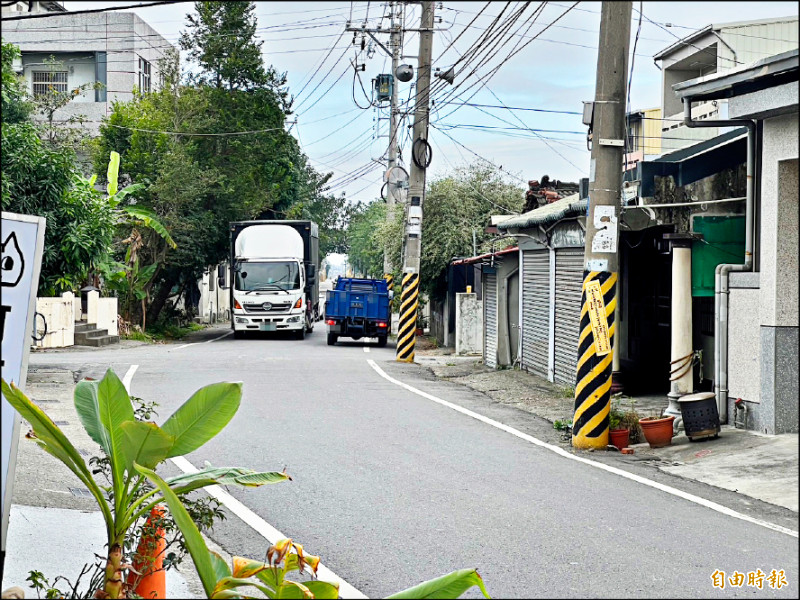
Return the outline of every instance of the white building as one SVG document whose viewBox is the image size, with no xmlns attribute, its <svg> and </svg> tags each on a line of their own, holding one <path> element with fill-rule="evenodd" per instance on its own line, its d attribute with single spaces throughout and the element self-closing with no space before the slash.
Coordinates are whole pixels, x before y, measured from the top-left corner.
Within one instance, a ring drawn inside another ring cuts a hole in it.
<svg viewBox="0 0 800 600">
<path fill-rule="evenodd" d="M 130 12 L 108 12 L 84 14 L 69 14 L 60 2 L 17 2 L 2 8 L 2 18 L 51 13 L 48 17 L 3 21 L 3 42 L 16 44 L 21 49 L 21 59 L 17 60 L 16 68 L 26 79 L 29 93 L 33 96 L 44 92 L 51 86 L 64 93 L 85 84 L 102 83 L 101 87 L 84 91 L 54 115 L 55 121 L 65 121 L 73 117 L 82 116 L 91 135 L 98 135 L 101 119 L 110 113 L 113 100 L 126 101 L 132 99 L 135 87 L 144 91 L 152 91 L 158 88 L 160 80 L 159 62 L 173 45 L 135 14 Z"/>
<path fill-rule="evenodd" d="M 664 153 L 689 146 L 724 133 L 727 129 L 713 128 L 689 128 L 683 125 L 683 106 L 672 90 L 674 85 L 714 74 L 721 75 L 765 58 L 798 48 L 798 16 L 708 25 L 674 43 L 654 56 L 653 60 L 662 72 L 662 94 L 661 113 L 663 121 L 661 146 Z M 727 99 L 718 99 L 693 106 L 692 118 L 714 120 L 728 118 Z"/>
</svg>

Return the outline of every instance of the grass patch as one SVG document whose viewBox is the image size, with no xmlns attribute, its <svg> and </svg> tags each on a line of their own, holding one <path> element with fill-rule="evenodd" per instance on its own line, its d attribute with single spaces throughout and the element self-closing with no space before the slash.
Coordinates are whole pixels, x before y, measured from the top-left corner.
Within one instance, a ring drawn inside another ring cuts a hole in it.
<svg viewBox="0 0 800 600">
<path fill-rule="evenodd" d="M 124 339 L 153 343 L 170 340 L 178 340 L 182 339 L 191 332 L 202 330 L 206 327 L 201 324 L 192 322 L 184 326 L 180 326 L 172 324 L 163 325 L 161 324 L 154 325 L 145 332 L 135 330 L 126 335 L 120 337 Z"/>
<path fill-rule="evenodd" d="M 575 386 L 563 386 L 558 389 L 559 396 L 562 398 L 575 398 Z"/>
</svg>

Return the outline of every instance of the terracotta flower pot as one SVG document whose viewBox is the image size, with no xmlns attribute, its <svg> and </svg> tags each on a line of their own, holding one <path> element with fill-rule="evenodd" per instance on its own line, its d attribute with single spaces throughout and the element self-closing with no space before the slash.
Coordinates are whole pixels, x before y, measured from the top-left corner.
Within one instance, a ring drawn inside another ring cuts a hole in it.
<svg viewBox="0 0 800 600">
<path fill-rule="evenodd" d="M 651 448 L 658 448 L 670 445 L 673 434 L 673 426 L 674 416 L 666 416 L 668 417 L 656 418 L 648 417 L 640 419 L 639 423 L 645 437 Z"/>
<path fill-rule="evenodd" d="M 627 429 L 616 429 L 609 432 L 611 444 L 615 446 L 620 450 L 628 447 L 629 443 L 629 437 L 630 431 Z"/>
</svg>

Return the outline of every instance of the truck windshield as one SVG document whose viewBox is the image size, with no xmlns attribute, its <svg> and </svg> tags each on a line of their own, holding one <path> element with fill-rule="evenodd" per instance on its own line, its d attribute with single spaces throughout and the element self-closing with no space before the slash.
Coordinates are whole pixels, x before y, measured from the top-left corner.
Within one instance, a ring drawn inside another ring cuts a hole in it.
<svg viewBox="0 0 800 600">
<path fill-rule="evenodd" d="M 242 291 L 266 291 L 278 289 L 285 290 L 300 289 L 300 274 L 297 262 L 241 262 L 235 277 L 235 289 Z"/>
</svg>

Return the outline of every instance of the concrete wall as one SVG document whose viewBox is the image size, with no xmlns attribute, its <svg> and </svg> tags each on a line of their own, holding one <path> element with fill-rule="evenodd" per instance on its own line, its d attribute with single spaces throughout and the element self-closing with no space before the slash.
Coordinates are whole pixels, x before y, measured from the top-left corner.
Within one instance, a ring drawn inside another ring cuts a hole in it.
<svg viewBox="0 0 800 600">
<path fill-rule="evenodd" d="M 74 316 L 76 303 L 80 311 L 80 300 L 75 298 L 74 294 L 68 292 L 59 297 L 36 298 L 36 311 L 43 316 L 36 319 L 36 338 L 40 337 L 44 334 L 43 340 L 35 342 L 36 347 L 45 348 L 54 348 L 65 347 L 74 345 L 74 337 L 75 321 Z M 45 322 L 47 330 L 45 335 Z"/>
<path fill-rule="evenodd" d="M 483 342 L 483 334 L 482 303 L 478 301 L 476 293 L 456 293 L 456 319 L 455 348 L 456 354 L 482 354 Z"/>
<path fill-rule="evenodd" d="M 118 335 L 118 298 L 100 298 L 99 293 L 95 291 L 88 292 L 87 305 L 87 323 L 96 325 L 97 329 L 108 329 L 108 335 Z"/>
<path fill-rule="evenodd" d="M 760 327 L 758 321 L 751 316 L 758 313 L 759 288 L 746 288 L 736 289 L 737 284 L 735 274 L 731 274 L 731 288 L 729 298 L 729 343 L 728 380 L 729 396 L 735 399 L 740 398 L 752 402 L 760 402 L 761 391 L 760 386 L 760 365 L 759 354 L 756 350 L 760 344 Z"/>
</svg>

